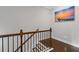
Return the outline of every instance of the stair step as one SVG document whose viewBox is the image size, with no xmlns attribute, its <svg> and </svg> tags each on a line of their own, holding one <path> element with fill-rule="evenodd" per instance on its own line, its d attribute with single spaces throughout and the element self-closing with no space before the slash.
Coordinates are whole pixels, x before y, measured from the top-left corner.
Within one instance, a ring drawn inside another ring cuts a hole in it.
<svg viewBox="0 0 79 59">
<path fill-rule="evenodd" d="M 53 48 L 46 47 L 46 46 L 39 42 L 39 43 L 35 45 L 37 46 L 33 48 L 33 52 L 48 52 L 53 50 Z"/>
<path fill-rule="evenodd" d="M 40 52 L 42 50 L 40 45 L 38 44 L 36 44 L 36 46 Z"/>
<path fill-rule="evenodd" d="M 33 48 L 34 53 L 35 52 L 39 52 L 39 51 L 36 46 L 35 48 Z"/>
</svg>

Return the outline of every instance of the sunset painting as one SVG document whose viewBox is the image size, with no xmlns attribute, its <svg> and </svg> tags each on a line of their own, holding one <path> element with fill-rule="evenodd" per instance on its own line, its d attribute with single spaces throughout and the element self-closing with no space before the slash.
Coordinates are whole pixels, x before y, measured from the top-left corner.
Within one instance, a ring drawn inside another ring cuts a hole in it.
<svg viewBox="0 0 79 59">
<path fill-rule="evenodd" d="M 71 7 L 69 7 L 69 8 L 58 11 L 55 12 L 55 20 L 56 22 L 67 21 L 73 21 L 75 17 L 74 15 L 75 13 L 75 7 L 73 6 Z"/>
</svg>

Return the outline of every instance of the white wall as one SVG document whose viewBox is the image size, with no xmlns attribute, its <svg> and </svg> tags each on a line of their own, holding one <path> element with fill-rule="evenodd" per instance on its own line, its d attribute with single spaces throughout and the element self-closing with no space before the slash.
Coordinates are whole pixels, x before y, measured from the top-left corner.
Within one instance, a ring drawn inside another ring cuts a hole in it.
<svg viewBox="0 0 79 59">
<path fill-rule="evenodd" d="M 27 31 L 29 31 L 34 30 L 38 28 L 41 29 L 45 29 L 49 28 L 50 22 L 50 17 L 51 19 L 49 10 L 42 7 L 26 7 L 28 8 L 23 8 L 20 12 L 19 10 L 19 14 L 18 17 L 20 21 L 20 28 L 22 28 Z M 23 10 L 25 9 L 25 13 Z M 22 11 L 22 12 L 21 13 L 21 11 Z"/>
<path fill-rule="evenodd" d="M 48 9 L 41 7 L 37 6 L 39 7 L 28 6 L 16 7 L 8 6 L 10 7 L 0 7 L 0 34 L 7 33 L 15 32 L 19 32 L 20 29 L 24 29 L 22 30 L 27 31 L 36 30 L 37 28 L 41 29 L 44 29 L 49 28 L 50 20 L 51 16 L 50 18 L 50 13 Z"/>
<path fill-rule="evenodd" d="M 75 18 L 74 27 L 72 33 L 72 44 L 74 44 L 74 45 L 79 47 L 79 6 L 76 6 L 75 9 Z"/>
<path fill-rule="evenodd" d="M 75 7 L 75 20 L 73 21 L 69 21 L 59 22 L 55 22 L 55 20 L 54 16 L 55 16 L 54 12 L 55 12 L 62 9 L 70 7 L 68 6 L 58 6 L 60 7 L 55 7 L 52 12 L 52 16 L 51 25 L 53 33 L 52 32 L 53 36 L 51 37 L 54 37 L 61 41 L 65 42 L 72 45 L 79 47 L 79 32 L 78 34 L 79 30 L 79 14 L 78 16 L 79 12 L 78 14 L 79 10 L 79 7 Z"/>
<path fill-rule="evenodd" d="M 16 15 L 18 10 L 16 12 L 16 8 L 18 7 L 13 8 L 11 7 L 1 7 L 0 5 L 0 35 L 4 33 L 7 33 L 17 31 L 17 29 L 19 25 L 18 19 Z"/>
</svg>

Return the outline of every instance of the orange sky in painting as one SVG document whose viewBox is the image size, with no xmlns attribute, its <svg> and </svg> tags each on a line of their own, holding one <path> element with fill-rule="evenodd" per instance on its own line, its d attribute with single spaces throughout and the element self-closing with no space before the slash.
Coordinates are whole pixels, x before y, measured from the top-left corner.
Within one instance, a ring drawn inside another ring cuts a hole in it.
<svg viewBox="0 0 79 59">
<path fill-rule="evenodd" d="M 63 12 L 59 13 L 56 17 L 56 19 L 65 19 L 70 16 L 71 16 L 71 14 L 67 12 Z"/>
</svg>

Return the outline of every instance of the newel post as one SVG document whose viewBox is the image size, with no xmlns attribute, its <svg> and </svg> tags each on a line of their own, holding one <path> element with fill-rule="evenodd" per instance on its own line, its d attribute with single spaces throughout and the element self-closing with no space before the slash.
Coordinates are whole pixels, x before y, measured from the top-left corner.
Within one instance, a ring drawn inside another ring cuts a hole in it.
<svg viewBox="0 0 79 59">
<path fill-rule="evenodd" d="M 21 28 L 20 33 L 20 40 L 21 52 L 23 52 L 23 45 L 22 47 L 23 39 L 23 30 Z"/>
<path fill-rule="evenodd" d="M 50 40 L 52 37 L 52 28 L 50 28 Z"/>
<path fill-rule="evenodd" d="M 52 38 L 51 40 L 52 36 L 52 28 L 50 28 L 50 39 L 49 44 L 50 42 L 50 47 L 52 47 Z"/>
</svg>

